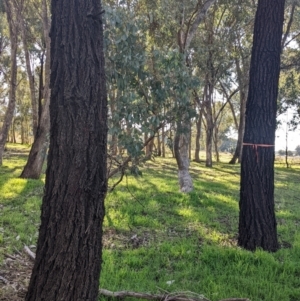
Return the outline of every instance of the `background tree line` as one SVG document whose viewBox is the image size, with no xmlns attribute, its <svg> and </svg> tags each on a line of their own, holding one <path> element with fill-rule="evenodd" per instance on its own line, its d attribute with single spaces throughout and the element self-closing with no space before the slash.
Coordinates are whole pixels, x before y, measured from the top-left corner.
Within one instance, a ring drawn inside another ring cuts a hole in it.
<svg viewBox="0 0 300 301">
<path fill-rule="evenodd" d="M 212 166 L 213 152 L 218 162 L 220 150 L 234 153 L 230 163 L 234 163 L 241 158 L 243 132 L 244 128 L 252 34 L 256 3 L 252 1 L 223 1 L 205 1 L 206 8 L 202 2 L 188 1 L 184 3 L 169 1 L 104 1 L 105 19 L 104 31 L 109 109 L 109 150 L 111 175 L 130 167 L 132 171 L 137 171 L 139 162 L 156 155 L 165 156 L 166 150 L 170 148 L 184 172 L 188 171 L 187 159 L 200 162 L 200 146 L 206 153 L 205 166 Z M 5 142 L 34 143 L 29 159 L 21 176 L 39 178 L 48 143 L 49 121 L 49 42 L 49 10 L 47 1 L 34 1 L 14 0 L 3 2 L 1 8 L 1 99 L 2 141 L 0 150 L 4 148 Z M 278 101 L 279 109 L 278 114 L 284 113 L 290 106 L 299 111 L 298 47 L 299 31 L 297 26 L 299 3 L 294 0 L 286 3 L 284 34 L 282 40 L 282 71 Z M 297 125 L 299 115 L 295 114 L 291 123 Z M 229 133 L 235 133 L 236 144 Z M 205 9 L 210 11 L 203 18 Z"/>
</svg>

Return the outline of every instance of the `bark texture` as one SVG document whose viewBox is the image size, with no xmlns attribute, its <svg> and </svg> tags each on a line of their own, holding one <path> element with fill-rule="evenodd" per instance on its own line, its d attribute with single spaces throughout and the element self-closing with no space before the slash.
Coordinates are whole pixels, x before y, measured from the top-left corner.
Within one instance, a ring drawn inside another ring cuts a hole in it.
<svg viewBox="0 0 300 301">
<path fill-rule="evenodd" d="M 238 244 L 245 249 L 252 250 L 259 248 L 269 251 L 276 251 L 278 246 L 275 213 L 274 208 L 274 147 L 275 137 L 278 84 L 280 68 L 280 59 L 282 31 L 285 0 L 259 0 L 255 20 L 253 45 L 250 72 L 249 93 L 246 108 L 246 118 L 244 140 L 244 145 L 241 168 L 240 211 L 239 224 L 239 231 Z"/>
<path fill-rule="evenodd" d="M 52 0 L 52 23 L 50 35 L 51 39 L 51 61 L 50 142 L 46 180 L 36 258 L 27 294 L 25 301 L 80 301 L 85 300 L 96 301 L 98 296 L 102 243 L 102 224 L 104 216 L 104 202 L 107 186 L 106 174 L 107 104 L 105 84 L 101 1 L 96 0 Z"/>
<path fill-rule="evenodd" d="M 40 117 L 40 121 L 37 128 L 34 141 L 30 151 L 28 159 L 26 164 L 21 174 L 20 178 L 26 178 L 37 179 L 40 177 L 45 159 L 49 143 L 50 119 L 49 105 L 50 103 L 50 44 L 49 29 L 49 25 L 46 0 L 43 0 L 42 5 L 43 26 L 44 32 L 44 36 L 46 43 L 46 52 L 45 75 L 45 79 L 44 96 L 43 94 L 44 102 L 42 112 Z"/>
<path fill-rule="evenodd" d="M 192 179 L 189 173 L 189 159 L 190 155 L 189 140 L 189 132 L 190 130 L 186 120 L 184 119 L 177 123 L 177 130 L 175 139 L 174 144 L 174 151 L 178 166 L 178 174 L 180 186 L 180 190 L 183 192 L 190 192 L 193 188 Z M 181 53 L 186 55 L 192 41 L 195 35 L 200 24 L 205 18 L 206 14 L 209 9 L 217 0 L 206 0 L 201 7 L 197 4 L 197 5 L 193 14 L 195 18 L 193 22 L 188 22 L 187 30 L 183 31 L 186 16 L 182 14 L 180 22 L 182 26 L 178 33 L 178 46 Z"/>
<path fill-rule="evenodd" d="M 191 176 L 189 172 L 189 166 L 190 162 L 189 157 L 189 139 L 190 123 L 187 119 L 186 122 L 178 121 L 177 126 L 176 133 L 174 141 L 174 152 L 178 167 L 178 177 L 179 181 L 180 191 L 187 193 L 193 191 L 193 184 Z"/>
</svg>

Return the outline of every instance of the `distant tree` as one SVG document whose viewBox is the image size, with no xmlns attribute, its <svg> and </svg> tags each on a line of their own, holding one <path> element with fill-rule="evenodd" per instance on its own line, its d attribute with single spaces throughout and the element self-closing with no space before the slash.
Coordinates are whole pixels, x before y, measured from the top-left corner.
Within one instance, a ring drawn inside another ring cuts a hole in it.
<svg viewBox="0 0 300 301">
<path fill-rule="evenodd" d="M 11 126 L 13 119 L 14 112 L 16 104 L 16 98 L 17 76 L 17 58 L 18 42 L 19 28 L 18 21 L 17 12 L 14 8 L 11 1 L 5 0 L 4 5 L 7 17 L 8 25 L 9 25 L 10 45 L 11 49 L 10 50 L 11 55 L 10 56 L 10 75 L 9 84 L 10 88 L 9 89 L 8 106 L 7 106 L 2 127 L 0 131 L 0 165 L 2 165 L 2 162 L 5 144 L 8 136 L 10 126 Z"/>
<path fill-rule="evenodd" d="M 274 206 L 274 151 L 278 87 L 280 68 L 281 40 L 284 17 L 284 10 L 285 0 L 259 0 L 255 20 L 252 54 L 250 68 L 250 76 L 249 89 L 246 110 L 246 118 L 241 167 L 241 179 L 240 202 L 239 231 L 238 244 L 245 249 L 252 250 L 259 248 L 269 251 L 276 251 L 278 247 L 277 233 Z"/>
<path fill-rule="evenodd" d="M 300 156 L 300 145 L 298 145 L 295 149 L 295 155 Z"/>
<path fill-rule="evenodd" d="M 50 126 L 50 143 L 44 196 L 42 206 L 41 222 L 37 247 L 36 258 L 28 290 L 25 301 L 47 301 L 62 300 L 66 301 L 85 300 L 94 301 L 98 300 L 99 280 L 102 254 L 102 224 L 104 216 L 104 200 L 107 186 L 106 173 L 107 108 L 104 66 L 102 20 L 102 9 L 100 0 L 51 0 L 52 24 L 50 33 L 51 39 L 51 75 Z"/>
</svg>

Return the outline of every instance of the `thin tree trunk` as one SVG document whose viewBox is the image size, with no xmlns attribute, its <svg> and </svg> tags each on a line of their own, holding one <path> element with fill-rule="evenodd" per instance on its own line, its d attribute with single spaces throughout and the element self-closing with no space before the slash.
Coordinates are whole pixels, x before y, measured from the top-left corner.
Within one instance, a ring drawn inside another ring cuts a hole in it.
<svg viewBox="0 0 300 301">
<path fill-rule="evenodd" d="M 44 99 L 44 78 L 43 80 L 44 74 L 44 59 L 45 53 L 44 51 L 40 59 L 40 66 L 39 83 L 38 100 L 38 124 L 40 124 L 41 120 L 42 113 L 43 109 L 42 99 Z M 47 49 L 47 46 L 46 47 Z"/>
<path fill-rule="evenodd" d="M 116 99 L 117 95 L 115 95 L 119 92 L 116 92 L 113 88 L 110 94 L 110 107 L 112 118 L 112 126 L 113 128 L 117 128 L 119 125 L 118 126 L 118 122 L 115 121 L 114 115 L 116 111 L 116 107 L 117 103 Z M 111 135 L 111 139 L 110 152 L 112 156 L 116 156 L 118 152 L 118 136 L 114 131 Z"/>
<path fill-rule="evenodd" d="M 72 1 L 64 0 L 52 0 L 51 53 L 51 99 L 50 111 L 51 129 L 49 153 L 44 196 L 42 206 L 41 222 L 37 247 L 36 258 L 27 294 L 25 301 L 52 301 L 56 300 L 71 301 L 87 300 L 92 301 L 98 300 L 99 280 L 102 257 L 102 226 L 104 215 L 104 200 L 107 188 L 106 163 L 107 135 L 107 104 L 104 65 L 103 45 L 102 14 L 101 2 L 97 0 L 76 0 Z"/>
<path fill-rule="evenodd" d="M 216 125 L 214 128 L 214 140 L 213 138 L 214 142 L 215 150 L 216 158 L 216 162 L 218 162 L 219 164 L 220 160 L 219 150 L 218 147 L 219 149 L 218 142 L 218 128 Z"/>
<path fill-rule="evenodd" d="M 189 131 L 189 145 L 188 143 L 189 151 L 189 160 L 191 160 L 192 156 L 192 124 L 190 120 Z"/>
<path fill-rule="evenodd" d="M 212 152 L 213 136 L 213 132 L 214 126 L 212 108 L 211 104 L 212 102 L 213 88 L 209 82 L 207 86 L 204 104 L 206 112 L 205 116 L 206 120 L 206 167 L 212 167 Z"/>
<path fill-rule="evenodd" d="M 10 36 L 11 51 L 10 68 L 10 79 L 9 100 L 8 105 L 5 114 L 3 123 L 0 134 L 0 165 L 2 165 L 3 160 L 3 156 L 5 145 L 9 131 L 13 118 L 16 102 L 16 91 L 17 83 L 16 85 L 17 75 L 17 55 L 18 43 L 17 45 L 18 37 L 18 27 L 17 18 L 14 11 L 12 6 L 10 0 L 5 0 L 4 3 L 6 11 L 9 28 Z"/>
<path fill-rule="evenodd" d="M 28 78 L 29 85 L 30 89 L 31 102 L 32 116 L 32 126 L 33 136 L 35 137 L 38 125 L 38 113 L 37 100 L 35 90 L 34 81 L 34 77 L 31 69 L 30 56 L 27 43 L 27 38 L 25 26 L 24 21 L 24 16 L 22 16 L 23 7 L 19 4 L 19 8 L 15 8 L 21 10 L 18 14 L 19 18 L 20 29 L 25 57 L 26 67 Z"/>
<path fill-rule="evenodd" d="M 15 122 L 13 119 L 12 124 L 12 139 L 13 141 L 11 142 L 16 143 L 15 127 Z"/>
<path fill-rule="evenodd" d="M 157 134 L 157 156 L 159 156 L 159 158 L 162 154 L 161 140 L 160 137 L 160 129 Z"/>
<path fill-rule="evenodd" d="M 200 144 L 201 132 L 202 124 L 203 110 L 201 107 L 199 115 L 197 119 L 196 126 L 196 131 L 195 148 L 195 162 L 200 162 Z"/>
<path fill-rule="evenodd" d="M 165 158 L 165 128 L 163 125 L 162 130 L 162 157 Z"/>
<path fill-rule="evenodd" d="M 232 158 L 229 162 L 229 164 L 234 164 L 238 161 L 240 164 L 242 156 L 243 145 L 242 143 L 244 134 L 245 126 L 245 117 L 246 105 L 248 90 L 248 68 L 245 67 L 245 64 L 243 64 L 243 72 L 241 68 L 239 60 L 236 57 L 236 66 L 238 78 L 239 87 L 240 87 L 239 93 L 240 97 L 240 113 L 238 131 L 238 138 L 236 148 L 234 154 Z"/>
<path fill-rule="evenodd" d="M 284 15 L 284 0 L 259 0 L 255 19 L 253 44 L 250 71 L 249 91 L 246 109 L 246 118 L 244 140 L 244 146 L 241 165 L 241 179 L 239 229 L 238 244 L 242 247 L 249 250 L 254 250 L 261 247 L 264 250 L 273 252 L 278 249 L 278 245 L 274 203 L 274 149 L 276 122 L 277 101 L 280 66 L 281 40 Z"/>
<path fill-rule="evenodd" d="M 47 5 L 46 0 L 43 0 L 42 5 L 43 15 L 43 19 L 44 35 L 46 43 L 46 51 L 45 74 L 44 102 L 45 101 L 37 130 L 33 144 L 31 148 L 27 162 L 20 176 L 22 178 L 27 178 L 38 179 L 41 174 L 47 151 L 49 142 L 50 118 L 49 108 L 50 100 L 50 48 L 49 27 L 48 14 L 47 9 Z"/>
</svg>

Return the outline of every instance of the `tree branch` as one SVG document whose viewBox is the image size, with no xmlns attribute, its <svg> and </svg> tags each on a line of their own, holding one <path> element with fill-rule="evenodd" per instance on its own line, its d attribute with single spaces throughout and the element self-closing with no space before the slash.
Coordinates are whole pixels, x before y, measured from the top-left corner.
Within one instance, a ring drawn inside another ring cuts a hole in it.
<svg viewBox="0 0 300 301">
<path fill-rule="evenodd" d="M 290 34 L 290 31 L 293 21 L 294 14 L 296 5 L 296 1 L 294 1 L 292 5 L 290 16 L 287 26 L 287 29 L 282 39 L 281 46 L 281 51 L 283 51 L 284 47 L 287 45 L 286 42 L 287 39 L 289 34 Z"/>
<path fill-rule="evenodd" d="M 98 294 L 114 298 L 120 298 L 131 297 L 145 299 L 149 300 L 170 301 L 211 301 L 202 295 L 200 295 L 190 292 L 167 293 L 163 294 L 158 294 L 140 293 L 128 291 L 124 291 L 114 292 L 104 289 L 100 289 Z M 227 299 L 219 300 L 220 301 L 250 301 L 249 299 L 245 298 L 231 298 Z"/>
<path fill-rule="evenodd" d="M 190 28 L 189 27 L 186 36 L 186 38 L 184 48 L 185 51 L 189 48 L 190 44 L 196 33 L 198 27 L 203 20 L 208 10 L 216 1 L 217 0 L 206 0 L 206 1 L 196 15 L 196 17 L 193 23 Z"/>
</svg>

